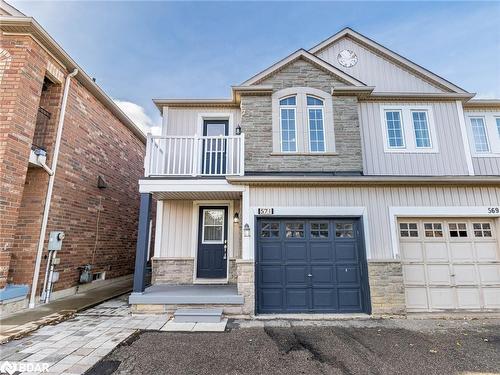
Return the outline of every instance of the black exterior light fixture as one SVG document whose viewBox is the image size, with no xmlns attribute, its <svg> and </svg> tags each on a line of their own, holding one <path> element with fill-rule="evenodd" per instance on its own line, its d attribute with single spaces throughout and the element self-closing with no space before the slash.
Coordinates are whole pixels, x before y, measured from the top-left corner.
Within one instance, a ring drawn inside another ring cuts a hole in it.
<svg viewBox="0 0 500 375">
<path fill-rule="evenodd" d="M 238 124 L 235 130 L 236 131 L 236 135 L 241 135 L 241 128 L 240 124 Z"/>
</svg>

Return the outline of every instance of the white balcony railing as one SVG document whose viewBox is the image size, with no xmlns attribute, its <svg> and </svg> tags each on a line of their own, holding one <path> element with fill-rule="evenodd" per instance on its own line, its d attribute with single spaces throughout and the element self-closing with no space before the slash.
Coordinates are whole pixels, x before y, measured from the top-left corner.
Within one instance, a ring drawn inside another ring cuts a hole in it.
<svg viewBox="0 0 500 375">
<path fill-rule="evenodd" d="M 244 175 L 244 134 L 232 136 L 205 136 L 201 137 L 195 136 L 156 136 L 148 135 L 145 162 L 145 176 L 217 176 Z"/>
</svg>

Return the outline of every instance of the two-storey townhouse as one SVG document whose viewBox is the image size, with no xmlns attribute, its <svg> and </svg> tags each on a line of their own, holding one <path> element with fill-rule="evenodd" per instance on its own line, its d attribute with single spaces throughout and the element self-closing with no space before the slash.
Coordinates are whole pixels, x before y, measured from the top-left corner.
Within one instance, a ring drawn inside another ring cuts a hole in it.
<svg viewBox="0 0 500 375">
<path fill-rule="evenodd" d="M 162 136 L 148 138 L 145 177 L 139 181 L 142 199 L 135 286 L 130 301 L 136 311 L 172 311 L 181 306 L 219 306 L 227 314 L 250 316 L 269 313 L 347 313 L 402 314 L 416 312 L 471 311 L 482 312 L 500 309 L 500 100 L 473 100 L 474 95 L 347 27 L 308 51 L 301 49 L 233 88 L 230 99 L 153 100 L 163 115 Z M 153 285 L 145 290 L 143 279 L 144 260 L 146 255 L 151 197 L 157 198 L 156 239 L 153 260 Z"/>
<path fill-rule="evenodd" d="M 146 136 L 36 21 L 1 0 L 0 5 L 0 312 L 2 316 L 28 306 L 33 307 L 40 302 L 46 302 L 82 291 L 120 281 L 131 280 L 134 267 L 139 205 L 137 179 L 143 175 Z"/>
</svg>

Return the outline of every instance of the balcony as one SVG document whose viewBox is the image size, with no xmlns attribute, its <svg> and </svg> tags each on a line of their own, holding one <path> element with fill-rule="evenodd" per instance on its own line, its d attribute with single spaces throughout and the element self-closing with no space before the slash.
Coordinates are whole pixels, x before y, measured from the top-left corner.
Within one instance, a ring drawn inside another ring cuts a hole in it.
<svg viewBox="0 0 500 375">
<path fill-rule="evenodd" d="M 210 177 L 244 175 L 244 134 L 231 136 L 156 136 L 148 135 L 145 162 L 145 177 L 177 176 L 182 177 Z"/>
</svg>

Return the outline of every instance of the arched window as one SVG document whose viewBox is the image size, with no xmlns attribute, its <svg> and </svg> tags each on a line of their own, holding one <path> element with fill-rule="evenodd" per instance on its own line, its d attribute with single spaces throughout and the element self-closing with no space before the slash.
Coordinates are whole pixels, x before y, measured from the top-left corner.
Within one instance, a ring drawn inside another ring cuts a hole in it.
<svg viewBox="0 0 500 375">
<path fill-rule="evenodd" d="M 296 96 L 290 96 L 285 98 L 280 99 L 279 103 L 280 109 L 280 119 L 281 147 L 281 151 L 286 152 L 297 152 L 296 131 Z"/>
<path fill-rule="evenodd" d="M 307 95 L 307 112 L 308 116 L 309 136 L 309 148 L 311 152 L 324 152 L 325 150 L 324 118 L 324 101 L 313 96 Z"/>
</svg>

